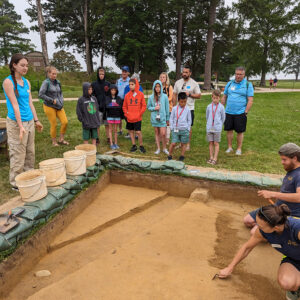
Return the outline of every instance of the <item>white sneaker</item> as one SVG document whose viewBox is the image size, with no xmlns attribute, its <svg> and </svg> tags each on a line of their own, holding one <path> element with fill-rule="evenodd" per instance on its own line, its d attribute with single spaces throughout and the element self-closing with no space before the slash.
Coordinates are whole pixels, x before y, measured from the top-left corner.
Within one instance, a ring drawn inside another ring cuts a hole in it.
<svg viewBox="0 0 300 300">
<path fill-rule="evenodd" d="M 155 155 L 159 155 L 160 153 L 160 149 L 157 149 L 154 153 Z"/>
<path fill-rule="evenodd" d="M 234 154 L 238 155 L 242 155 L 242 151 L 240 150 L 236 150 L 236 153 Z"/>
<path fill-rule="evenodd" d="M 164 149 L 163 152 L 167 155 L 169 155 L 169 151 L 166 149 Z"/>
<path fill-rule="evenodd" d="M 226 153 L 230 153 L 234 150 L 232 148 L 228 148 L 225 152 Z"/>
</svg>

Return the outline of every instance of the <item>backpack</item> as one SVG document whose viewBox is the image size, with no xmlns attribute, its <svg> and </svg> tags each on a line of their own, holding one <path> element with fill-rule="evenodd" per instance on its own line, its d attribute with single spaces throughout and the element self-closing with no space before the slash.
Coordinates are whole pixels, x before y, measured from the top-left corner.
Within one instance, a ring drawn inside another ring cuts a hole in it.
<svg viewBox="0 0 300 300">
<path fill-rule="evenodd" d="M 50 80 L 48 77 L 46 80 L 48 84 L 47 85 L 46 94 L 48 92 L 50 85 Z M 57 82 L 60 88 L 61 91 L 61 85 L 60 81 L 56 79 Z M 41 99 L 39 99 L 42 104 L 44 100 L 40 98 Z"/>
</svg>

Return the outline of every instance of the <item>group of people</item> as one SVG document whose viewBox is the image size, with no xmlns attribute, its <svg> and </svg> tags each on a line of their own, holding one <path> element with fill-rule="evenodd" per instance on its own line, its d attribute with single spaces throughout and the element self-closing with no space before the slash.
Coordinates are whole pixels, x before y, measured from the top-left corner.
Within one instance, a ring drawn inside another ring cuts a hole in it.
<svg viewBox="0 0 300 300">
<path fill-rule="evenodd" d="M 277 275 L 279 285 L 286 291 L 286 299 L 291 300 L 295 300 L 300 299 L 300 147 L 293 143 L 288 143 L 281 146 L 278 152 L 280 156 L 282 164 L 287 173 L 283 180 L 280 192 L 264 190 L 258 191 L 258 195 L 271 202 L 272 204 L 258 208 L 245 216 L 244 223 L 247 227 L 252 228 L 250 238 L 239 250 L 230 264 L 219 272 L 218 278 L 227 278 L 233 271 L 236 266 L 261 242 L 267 242 L 276 250 L 282 253 L 283 255 Z M 275 205 L 272 199 L 277 199 Z"/>
<path fill-rule="evenodd" d="M 270 89 L 274 88 L 274 90 L 277 86 L 278 80 L 276 76 L 275 77 L 273 80 L 272 76 L 269 80 L 269 85 Z"/>
<path fill-rule="evenodd" d="M 137 78 L 128 79 L 129 67 L 123 67 L 122 76 L 114 86 L 105 80 L 105 69 L 98 68 L 96 83 L 83 83 L 83 96 L 78 100 L 76 110 L 79 121 L 82 122 L 84 143 L 91 139 L 95 145 L 98 137 L 98 129 L 101 124 L 105 125 L 111 146 L 117 149 L 117 127 L 122 132 L 121 119 L 125 118 L 132 143 L 131 151 L 137 151 L 135 137 L 138 136 L 140 152 L 145 152 L 142 141 L 141 124 L 143 114 L 147 108 L 151 113 L 151 123 L 154 129 L 158 155 L 161 142 L 164 151 L 170 160 L 177 141 L 181 143 L 181 153 L 180 160 L 184 160 L 184 153 L 189 144 L 195 115 L 194 110 L 195 99 L 201 97 L 199 85 L 191 77 L 191 69 L 184 67 L 181 79 L 175 83 L 174 90 L 170 84 L 166 73 L 161 73 L 160 80 L 154 81 L 152 94 L 147 104 Z M 244 219 L 245 226 L 252 228 L 251 237 L 241 248 L 228 266 L 218 273 L 219 278 L 226 278 L 232 273 L 236 265 L 244 259 L 256 245 L 263 241 L 267 241 L 278 251 L 285 255 L 281 262 L 278 272 L 278 282 L 285 291 L 288 300 L 300 299 L 300 147 L 290 142 L 280 147 L 279 153 L 283 167 L 287 171 L 280 192 L 262 190 L 257 193 L 272 202 L 271 198 L 278 199 L 276 203 L 262 207 L 249 213 Z M 3 82 L 8 112 L 7 117 L 7 127 L 10 161 L 10 184 L 16 189 L 15 177 L 22 172 L 34 168 L 35 150 L 34 142 L 35 130 L 42 131 L 44 127 L 39 120 L 32 99 L 30 82 L 24 77 L 28 69 L 28 59 L 20 54 L 14 54 L 11 59 L 9 66 L 11 73 Z M 213 164 L 216 162 L 219 149 L 218 145 L 223 123 L 227 134 L 228 148 L 226 152 L 232 152 L 233 129 L 237 132 L 237 147 L 236 154 L 240 156 L 243 139 L 243 133 L 246 129 L 247 115 L 253 103 L 253 87 L 245 78 L 245 69 L 240 67 L 235 70 L 235 78 L 226 85 L 222 99 L 219 91 L 213 91 L 212 103 L 208 105 L 206 112 L 207 124 L 207 138 L 209 142 L 210 158 L 208 162 Z M 60 82 L 56 79 L 57 71 L 51 66 L 48 70 L 48 77 L 42 84 L 39 95 L 43 102 L 44 111 L 50 121 L 50 132 L 53 146 L 69 143 L 64 139 L 68 122 L 63 107 L 63 98 Z M 56 118 L 61 121 L 60 138 L 56 139 Z M 172 142 L 168 151 L 166 147 L 168 137 L 168 126 L 172 134 Z M 226 110 L 224 105 L 227 101 Z"/>
<path fill-rule="evenodd" d="M 191 67 L 185 66 L 182 71 L 182 78 L 177 81 L 173 88 L 166 72 L 161 73 L 158 80 L 153 83 L 152 93 L 147 103 L 142 88 L 139 83 L 139 77 L 136 73 L 130 78 L 129 67 L 125 65 L 122 69 L 122 74 L 115 84 L 108 82 L 105 77 L 105 70 L 102 66 L 97 69 L 97 80 L 92 83 L 83 83 L 83 95 L 78 99 L 76 110 L 78 119 L 82 124 L 82 135 L 84 143 L 88 143 L 91 138 L 93 144 L 99 143 L 99 129 L 101 125 L 105 126 L 107 141 L 112 149 L 119 149 L 118 136 L 122 134 L 122 120 L 125 119 L 128 132 L 127 136 L 131 139 L 132 145 L 129 152 L 134 152 L 139 149 L 142 153 L 146 152 L 143 142 L 142 131 L 142 121 L 144 112 L 148 109 L 151 115 L 151 124 L 154 129 L 156 148 L 155 154 L 162 152 L 166 154 L 169 160 L 173 159 L 173 154 L 176 144 L 180 143 L 181 151 L 179 160 L 184 161 L 186 150 L 189 150 L 195 116 L 195 100 L 201 98 L 201 91 L 198 83 L 191 78 Z M 11 75 L 4 80 L 3 85 L 8 107 L 7 123 L 8 141 L 10 152 L 10 184 L 16 190 L 15 177 L 22 172 L 34 167 L 34 123 L 40 132 L 43 127 L 38 118 L 32 100 L 29 81 L 23 77 L 28 71 L 28 59 L 21 54 L 14 54 L 11 59 L 10 65 Z M 237 132 L 237 147 L 236 154 L 240 155 L 244 133 L 246 129 L 247 115 L 252 105 L 253 99 L 253 86 L 245 78 L 245 68 L 237 67 L 235 73 L 235 78 L 226 85 L 223 98 L 218 90 L 213 91 L 212 98 L 212 103 L 207 106 L 206 115 L 207 123 L 206 127 L 210 156 L 206 163 L 216 164 L 218 156 L 222 127 L 227 131 L 228 153 L 232 152 L 233 129 Z M 43 109 L 50 123 L 50 134 L 53 146 L 70 145 L 65 138 L 68 122 L 64 106 L 64 101 L 61 84 L 57 77 L 57 69 L 51 66 L 47 70 L 47 77 L 42 84 L 39 93 L 39 97 L 43 102 Z M 57 138 L 57 118 L 61 124 L 59 138 Z M 15 147 L 21 143 L 23 147 Z M 139 148 L 137 146 L 136 140 L 138 140 Z M 171 143 L 170 137 L 172 132 Z"/>
</svg>

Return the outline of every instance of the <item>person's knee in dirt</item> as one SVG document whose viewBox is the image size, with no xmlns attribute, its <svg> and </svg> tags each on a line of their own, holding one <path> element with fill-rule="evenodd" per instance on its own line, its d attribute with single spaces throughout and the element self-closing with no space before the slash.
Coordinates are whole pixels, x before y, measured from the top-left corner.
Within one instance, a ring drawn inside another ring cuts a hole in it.
<svg viewBox="0 0 300 300">
<path fill-rule="evenodd" d="M 221 270 L 216 275 L 219 279 L 224 279 L 231 275 L 237 265 L 248 256 L 248 255 L 260 242 L 267 242 L 276 250 L 285 255 L 280 264 L 277 275 L 277 280 L 282 289 L 286 290 L 286 299 L 293 300 L 299 299 L 300 295 L 300 253 L 299 249 L 300 245 L 300 219 L 291 217 L 289 217 L 291 212 L 286 204 L 281 204 L 278 206 L 272 204 L 270 205 L 261 207 L 258 211 L 256 220 L 257 228 L 254 234 L 250 238 L 239 250 L 229 265 L 225 268 Z"/>
<path fill-rule="evenodd" d="M 279 192 L 275 191 L 263 190 L 258 191 L 258 196 L 262 197 L 268 201 L 274 203 L 272 199 L 276 200 L 275 205 L 279 205 L 283 203 L 287 205 L 291 211 L 291 215 L 295 217 L 300 217 L 300 147 L 293 143 L 288 143 L 281 146 L 278 152 L 282 163 L 283 167 L 287 172 L 283 180 L 283 182 Z M 256 225 L 256 217 L 258 210 L 256 209 L 247 214 L 244 218 L 244 223 L 247 227 L 251 228 Z"/>
<path fill-rule="evenodd" d="M 180 161 L 182 161 L 186 158 L 184 156 L 189 139 L 189 134 L 191 127 L 192 122 L 191 113 L 189 109 L 186 104 L 187 104 L 187 94 L 182 92 L 178 94 L 178 104 L 174 107 L 173 107 L 170 119 L 170 126 L 172 134 L 172 143 L 169 150 L 169 154 L 168 158 L 169 160 L 173 159 L 172 154 L 173 156 L 173 151 L 176 143 L 181 143 L 181 154 L 179 158 Z"/>
</svg>

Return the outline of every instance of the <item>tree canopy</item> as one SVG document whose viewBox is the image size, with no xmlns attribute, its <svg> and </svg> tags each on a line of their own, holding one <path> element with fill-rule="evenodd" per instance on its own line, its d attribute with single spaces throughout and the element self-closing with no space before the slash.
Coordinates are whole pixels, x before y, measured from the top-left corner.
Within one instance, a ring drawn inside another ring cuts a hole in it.
<svg viewBox="0 0 300 300">
<path fill-rule="evenodd" d="M 14 5 L 7 0 L 0 0 L 0 62 L 7 64 L 10 56 L 15 53 L 23 52 L 27 52 L 33 49 L 33 45 L 30 44 L 30 40 L 25 38 L 20 35 L 24 34 L 29 33 L 29 29 L 25 27 L 21 21 L 21 16 L 17 14 L 14 8 Z"/>
</svg>

